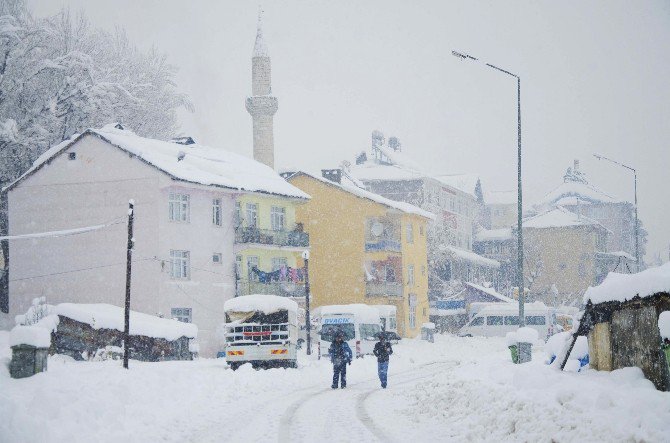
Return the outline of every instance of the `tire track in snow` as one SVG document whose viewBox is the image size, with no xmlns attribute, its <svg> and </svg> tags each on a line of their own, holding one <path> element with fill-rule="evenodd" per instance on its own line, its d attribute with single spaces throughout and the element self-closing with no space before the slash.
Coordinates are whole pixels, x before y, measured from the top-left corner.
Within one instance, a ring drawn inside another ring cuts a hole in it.
<svg viewBox="0 0 670 443">
<path fill-rule="evenodd" d="M 285 411 L 280 419 L 278 437 L 279 442 L 287 442 L 295 441 L 295 438 L 291 438 L 292 428 L 296 421 L 296 417 L 299 411 L 308 403 L 334 390 L 329 388 L 325 389 L 320 389 L 300 398 L 292 403 Z M 365 409 L 364 402 L 367 397 L 379 389 L 375 389 L 357 397 L 356 405 L 354 409 L 356 413 L 355 417 L 358 422 L 377 439 L 381 441 L 389 441 L 389 439 L 375 424 Z M 447 365 L 451 367 L 455 366 L 457 362 L 449 361 L 436 361 L 420 365 L 418 367 L 404 370 L 391 375 L 394 379 L 408 375 L 416 375 L 417 371 L 421 371 L 426 368 Z M 402 381 L 395 381 L 393 385 L 402 385 L 423 379 L 429 376 L 440 372 L 442 368 L 437 371 L 433 371 Z M 353 383 L 347 384 L 347 391 L 354 387 L 373 382 L 377 383 L 379 379 L 375 376 Z M 339 418 L 339 414 L 334 417 Z M 346 425 L 350 427 L 350 422 Z M 362 401 L 360 397 L 364 397 Z"/>
<path fill-rule="evenodd" d="M 394 439 L 387 435 L 380 427 L 376 425 L 367 411 L 365 404 L 367 400 L 372 394 L 381 392 L 379 389 L 374 389 L 358 396 L 356 403 L 356 414 L 359 421 L 366 426 L 369 431 L 379 440 L 383 442 L 387 442 L 394 441 Z M 445 369 L 442 366 L 448 365 L 449 369 L 457 366 L 456 362 L 434 362 L 427 364 L 418 369 L 419 371 L 427 367 L 432 367 L 432 365 L 439 365 L 441 369 L 425 373 L 418 377 L 414 377 L 410 379 L 398 382 L 393 382 L 393 386 L 400 386 L 412 383 L 426 378 L 441 372 Z"/>
</svg>

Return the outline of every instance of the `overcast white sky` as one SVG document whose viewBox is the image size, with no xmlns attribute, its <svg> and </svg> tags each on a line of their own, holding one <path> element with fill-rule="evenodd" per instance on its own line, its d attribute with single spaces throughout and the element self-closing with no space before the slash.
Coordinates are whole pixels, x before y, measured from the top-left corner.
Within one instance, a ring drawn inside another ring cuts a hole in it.
<svg viewBox="0 0 670 443">
<path fill-rule="evenodd" d="M 329 168 L 368 148 L 372 129 L 400 137 L 404 151 L 433 172 L 449 173 L 472 172 L 480 174 L 486 190 L 516 189 L 516 80 L 481 65 L 465 62 L 450 55 L 454 48 L 518 74 L 522 79 L 522 112 L 525 202 L 533 202 L 558 185 L 566 168 L 577 158 L 593 183 L 619 198 L 633 200 L 633 175 L 617 166 L 592 158 L 595 151 L 638 168 L 640 217 L 650 232 L 648 259 L 660 251 L 667 262 L 670 238 L 670 1 L 550 1 L 538 2 L 277 0 L 263 3 L 265 33 L 273 64 L 273 92 L 279 99 L 279 110 L 275 118 L 275 154 L 278 167 Z M 189 94 L 197 110 L 182 115 L 184 132 L 200 142 L 252 155 L 251 119 L 244 109 L 244 99 L 251 91 L 250 57 L 256 33 L 257 1 L 53 0 L 48 2 L 28 0 L 36 16 L 51 14 L 63 7 L 85 11 L 93 25 L 109 29 L 122 25 L 135 43 L 144 49 L 156 45 L 179 68 L 179 88 Z"/>
</svg>

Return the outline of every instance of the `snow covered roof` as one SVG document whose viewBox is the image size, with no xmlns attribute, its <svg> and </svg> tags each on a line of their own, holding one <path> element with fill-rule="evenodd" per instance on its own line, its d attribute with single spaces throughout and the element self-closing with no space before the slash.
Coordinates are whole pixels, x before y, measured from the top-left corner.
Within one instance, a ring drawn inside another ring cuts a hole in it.
<svg viewBox="0 0 670 443">
<path fill-rule="evenodd" d="M 508 240 L 512 238 L 512 228 L 500 228 L 490 230 L 484 229 L 480 229 L 475 235 L 475 240 L 479 242 L 492 241 L 501 241 Z"/>
<path fill-rule="evenodd" d="M 120 331 L 124 331 L 124 308 L 107 304 L 86 304 L 62 303 L 54 307 L 53 313 L 89 325 L 95 329 L 114 329 Z M 155 338 L 162 338 L 172 341 L 181 337 L 196 338 L 199 330 L 196 325 L 172 319 L 167 319 L 130 310 L 130 335 L 140 335 Z"/>
<path fill-rule="evenodd" d="M 374 181 L 395 180 L 417 180 L 425 178 L 426 174 L 421 173 L 418 171 L 397 165 L 388 165 L 375 163 L 371 161 L 369 161 L 360 165 L 352 166 L 350 173 L 356 178 L 360 180 Z"/>
<path fill-rule="evenodd" d="M 482 266 L 489 267 L 497 269 L 500 267 L 500 263 L 498 261 L 481 256 L 471 251 L 469 251 L 452 246 L 447 246 L 447 248 L 456 258 L 471 262 Z"/>
<path fill-rule="evenodd" d="M 489 288 L 472 283 L 466 282 L 465 284 L 477 290 L 485 293 L 503 302 L 511 303 L 515 303 L 515 300 L 498 293 L 494 288 Z"/>
<path fill-rule="evenodd" d="M 308 195 L 285 181 L 271 168 L 250 158 L 219 148 L 214 148 L 195 143 L 187 146 L 173 142 L 163 141 L 141 137 L 126 129 L 118 129 L 111 124 L 99 129 L 88 129 L 84 133 L 52 147 L 39 157 L 28 171 L 5 189 L 8 190 L 15 186 L 22 180 L 42 167 L 49 161 L 86 136 L 95 136 L 120 149 L 136 156 L 148 164 L 160 170 L 175 179 L 186 182 L 251 192 L 256 192 L 302 199 L 308 199 Z"/>
<path fill-rule="evenodd" d="M 624 251 L 616 251 L 612 252 L 597 252 L 596 254 L 600 256 L 605 256 L 622 258 L 630 261 L 635 262 L 636 261 L 635 257 L 628 253 Z"/>
<path fill-rule="evenodd" d="M 350 314 L 355 316 L 360 323 L 373 323 L 375 324 L 380 322 L 380 315 L 379 311 L 376 307 L 363 304 L 350 304 L 346 305 L 326 305 L 320 307 L 320 315 Z"/>
<path fill-rule="evenodd" d="M 259 311 L 265 314 L 269 314 L 283 310 L 297 313 L 298 309 L 298 304 L 294 301 L 286 297 L 264 294 L 251 294 L 253 295 L 240 296 L 227 300 L 224 304 L 224 312 L 248 312 Z"/>
<path fill-rule="evenodd" d="M 547 194 L 539 201 L 540 205 L 568 205 L 577 204 L 578 198 L 581 203 L 618 203 L 618 200 L 599 189 L 587 183 L 569 181 L 563 183 Z"/>
<path fill-rule="evenodd" d="M 337 183 L 317 175 L 302 171 L 300 171 L 289 177 L 289 181 L 295 176 L 304 175 L 328 185 L 352 194 L 358 197 L 370 200 L 383 205 L 406 213 L 418 215 L 431 220 L 435 220 L 435 215 L 416 206 L 403 202 L 392 200 L 366 190 L 358 187 L 347 180 L 342 180 L 342 183 Z"/>
<path fill-rule="evenodd" d="M 560 206 L 558 206 L 532 217 L 526 218 L 523 222 L 523 228 L 545 228 L 564 227 L 587 226 L 596 226 L 605 229 L 601 224 L 596 221 L 581 215 L 576 214 Z"/>
<path fill-rule="evenodd" d="M 476 174 L 448 174 L 446 175 L 437 175 L 433 177 L 442 183 L 457 189 L 476 198 L 475 191 L 476 186 L 480 176 Z"/>
<path fill-rule="evenodd" d="M 583 300 L 585 304 L 589 299 L 594 304 L 612 301 L 617 301 L 622 302 L 631 299 L 636 296 L 645 297 L 651 296 L 658 293 L 670 293 L 670 262 L 661 266 L 650 268 L 635 274 L 631 274 L 609 273 L 603 282 L 597 286 L 588 288 L 584 295 Z"/>
<path fill-rule="evenodd" d="M 489 191 L 485 193 L 484 198 L 485 203 L 489 205 L 508 205 L 517 204 L 517 190 L 513 191 Z"/>
</svg>

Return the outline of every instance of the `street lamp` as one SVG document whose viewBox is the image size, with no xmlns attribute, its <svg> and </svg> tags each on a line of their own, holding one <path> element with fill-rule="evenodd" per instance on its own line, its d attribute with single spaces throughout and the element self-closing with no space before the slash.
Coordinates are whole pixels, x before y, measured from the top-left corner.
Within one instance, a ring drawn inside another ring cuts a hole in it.
<svg viewBox="0 0 670 443">
<path fill-rule="evenodd" d="M 628 170 L 633 172 L 634 176 L 634 195 L 635 217 L 635 249 L 636 267 L 638 273 L 640 270 L 639 243 L 639 231 L 638 210 L 637 187 L 637 178 L 636 169 L 627 165 L 621 163 L 596 153 L 592 155 L 599 160 L 606 160 Z"/>
<path fill-rule="evenodd" d="M 311 335 L 310 330 L 311 330 L 310 307 L 310 298 L 309 275 L 309 251 L 305 250 L 302 254 L 302 258 L 304 259 L 305 269 L 305 305 L 306 309 L 305 316 L 306 338 L 306 354 L 311 356 Z"/>
<path fill-rule="evenodd" d="M 519 289 L 519 319 L 521 327 L 525 326 L 524 307 L 524 297 L 525 299 L 523 268 L 523 246 L 522 223 L 522 164 L 521 131 L 520 78 L 518 75 L 489 63 L 483 63 L 487 66 L 517 79 L 517 111 L 518 123 L 517 127 L 518 143 L 517 174 L 518 195 L 517 240 L 517 285 Z M 466 61 L 470 61 L 479 62 L 479 59 L 468 54 L 456 51 L 452 51 L 452 55 Z"/>
</svg>

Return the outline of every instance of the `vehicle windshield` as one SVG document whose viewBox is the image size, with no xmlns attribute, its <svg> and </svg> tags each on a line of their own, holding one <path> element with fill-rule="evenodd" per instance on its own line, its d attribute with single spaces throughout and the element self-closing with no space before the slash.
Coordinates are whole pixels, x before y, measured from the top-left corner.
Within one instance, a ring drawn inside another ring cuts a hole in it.
<svg viewBox="0 0 670 443">
<path fill-rule="evenodd" d="M 380 325 L 376 324 L 359 324 L 359 330 L 361 339 L 376 339 L 381 329 Z"/>
<path fill-rule="evenodd" d="M 353 323 L 342 323 L 340 324 L 326 324 L 322 326 L 320 333 L 321 339 L 325 341 L 330 342 L 334 341 L 336 335 L 340 331 L 344 336 L 344 341 L 352 340 L 355 336 L 355 331 Z"/>
</svg>

